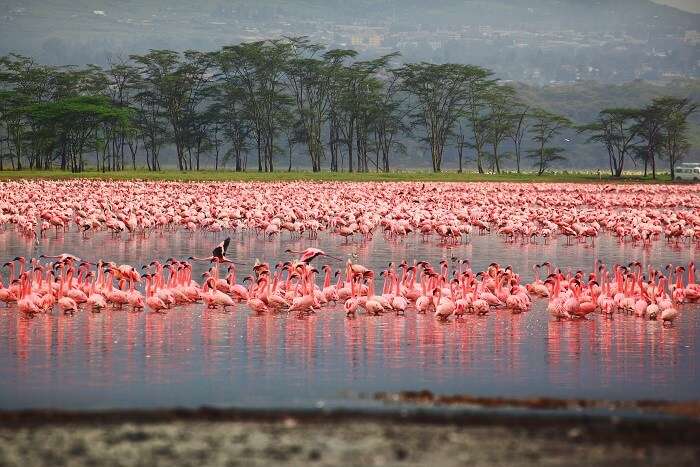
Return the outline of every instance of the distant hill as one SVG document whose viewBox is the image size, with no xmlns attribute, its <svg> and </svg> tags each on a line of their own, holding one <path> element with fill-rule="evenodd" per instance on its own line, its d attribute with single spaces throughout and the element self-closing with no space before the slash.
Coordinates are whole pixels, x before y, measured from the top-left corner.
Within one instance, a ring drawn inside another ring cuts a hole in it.
<svg viewBox="0 0 700 467">
<path fill-rule="evenodd" d="M 397 50 L 409 61 L 474 63 L 492 69 L 503 78 L 540 84 L 592 79 L 615 83 L 638 79 L 654 80 L 671 76 L 694 77 L 700 75 L 700 52 L 697 46 L 700 16 L 645 0 L 251 0 L 6 0 L 0 3 L 0 54 L 19 52 L 53 64 L 104 64 L 118 57 L 154 48 L 214 50 L 226 44 L 279 37 L 305 35 L 315 41 L 335 47 L 358 48 L 364 58 Z"/>
<path fill-rule="evenodd" d="M 632 26 L 649 25 L 681 27 L 689 29 L 697 28 L 698 16 L 646 0 L 527 0 L 403 0 L 255 0 L 201 0 L 195 1 L 177 0 L 6 0 L 4 15 L 12 10 L 23 9 L 28 17 L 52 17 L 57 21 L 92 15 L 92 11 L 105 11 L 105 18 L 121 16 L 143 17 L 176 13 L 183 16 L 218 15 L 230 11 L 238 12 L 242 19 L 265 20 L 273 17 L 341 22 L 366 21 L 370 22 L 415 20 L 424 25 L 468 24 L 472 23 L 500 25 L 524 23 L 568 27 L 575 29 L 608 29 L 621 25 Z"/>
<path fill-rule="evenodd" d="M 3 47 L 24 43 L 40 43 L 50 37 L 75 40 L 91 37 L 98 41 L 125 37 L 136 32 L 164 40 L 202 42 L 216 36 L 218 41 L 227 34 L 211 27 L 207 30 L 203 25 L 213 22 L 231 23 L 243 21 L 264 24 L 274 21 L 330 22 L 340 24 L 390 25 L 395 28 L 421 28 L 428 30 L 465 25 L 489 25 L 495 27 L 526 27 L 544 30 L 564 28 L 589 31 L 650 31 L 699 29 L 700 16 L 644 0 L 499 0 L 209 0 L 6 0 L 0 8 L 0 43 Z M 242 31 L 230 30 L 228 34 L 237 34 Z"/>
</svg>

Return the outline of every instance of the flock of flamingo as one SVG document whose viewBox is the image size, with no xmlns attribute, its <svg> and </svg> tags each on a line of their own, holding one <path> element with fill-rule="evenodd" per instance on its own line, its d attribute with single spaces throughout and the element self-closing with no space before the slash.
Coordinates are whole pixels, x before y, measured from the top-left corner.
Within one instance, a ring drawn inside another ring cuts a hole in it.
<svg viewBox="0 0 700 467">
<path fill-rule="evenodd" d="M 19 233 L 36 240 L 49 235 L 60 235 L 74 225 L 87 237 L 100 232 L 109 232 L 113 235 L 143 236 L 182 229 L 192 232 L 230 233 L 247 230 L 269 239 L 283 235 L 314 238 L 322 231 L 343 237 L 345 241 L 367 241 L 378 231 L 390 239 L 399 240 L 410 235 L 420 235 L 424 239 L 437 238 L 440 244 L 467 242 L 472 234 L 497 234 L 506 241 L 545 242 L 563 236 L 568 244 L 594 242 L 599 235 L 608 233 L 625 242 L 648 246 L 662 238 L 680 247 L 700 242 L 700 190 L 698 186 L 638 185 L 526 184 L 479 183 L 468 184 L 446 183 L 313 183 L 309 182 L 257 183 L 116 182 L 87 180 L 65 181 L 23 181 L 3 182 L 0 203 L 0 227 L 15 226 Z"/>
<path fill-rule="evenodd" d="M 633 314 L 641 318 L 671 323 L 679 316 L 679 304 L 700 300 L 700 286 L 695 283 L 695 266 L 692 261 L 686 268 L 666 266 L 667 275 L 650 267 L 646 276 L 640 263 L 613 266 L 610 270 L 602 263 L 587 274 L 581 271 L 565 274 L 548 263 L 535 265 L 536 277 L 532 283 L 522 284 L 520 276 L 511 268 L 492 263 L 485 271 L 473 272 L 467 260 L 458 261 L 456 266 L 444 260 L 436 267 L 425 261 L 393 263 L 379 273 L 384 283 L 380 294 L 375 289 L 375 272 L 348 259 L 343 272 L 324 265 L 322 286 L 317 284 L 316 278 L 320 271 L 311 264 L 314 259 L 331 256 L 319 249 L 311 248 L 301 251 L 298 259 L 273 265 L 257 262 L 251 275 L 237 283 L 235 262 L 226 257 L 229 237 L 215 248 L 210 257 L 181 260 L 170 258 L 163 263 L 157 260 L 141 267 L 142 273 L 133 266 L 100 261 L 96 265 L 72 255 L 42 256 L 49 264 L 33 257 L 29 262 L 21 256 L 3 265 L 9 270 L 9 287 L 0 282 L 0 300 L 8 305 L 16 303 L 18 311 L 29 314 L 51 312 L 55 305 L 66 314 L 74 314 L 82 306 L 96 313 L 111 307 L 139 311 L 147 307 L 154 312 L 164 313 L 174 307 L 201 302 L 209 308 L 226 309 L 244 301 L 254 313 L 293 312 L 301 316 L 318 311 L 329 304 L 342 303 L 346 316 L 353 317 L 361 310 L 368 315 L 391 313 L 404 316 L 410 306 L 418 313 L 431 313 L 440 321 L 470 313 L 482 315 L 496 309 L 506 309 L 516 313 L 529 311 L 533 298 L 548 298 L 548 311 L 556 319 L 581 319 L 596 311 L 610 318 L 617 312 Z M 192 279 L 192 261 L 209 261 L 212 266 L 203 274 L 201 284 Z M 542 280 L 539 273 L 542 267 L 548 268 L 546 280 Z M 137 288 L 137 284 L 145 280 L 145 296 Z M 226 267 L 225 277 L 220 277 L 221 266 Z"/>
<path fill-rule="evenodd" d="M 105 231 L 113 236 L 163 235 L 180 229 L 221 235 L 250 230 L 265 241 L 286 231 L 291 238 L 316 237 L 323 231 L 343 237 L 343 241 L 368 242 L 379 231 L 391 242 L 413 235 L 440 245 L 468 242 L 471 235 L 498 235 L 508 242 L 554 241 L 562 235 L 568 243 L 584 245 L 604 234 L 647 247 L 662 239 L 678 248 L 693 248 L 700 240 L 700 195 L 696 186 L 618 186 L 550 184 L 302 183 L 235 183 L 111 182 L 82 180 L 78 181 L 21 181 L 4 183 L 0 206 L 0 225 L 3 230 L 11 229 L 39 244 L 43 236 L 64 235 L 75 226 L 85 238 Z M 526 284 L 512 267 L 492 263 L 484 271 L 473 271 L 468 260 L 441 261 L 438 265 L 425 261 L 391 263 L 377 272 L 348 259 L 346 263 L 316 248 L 287 252 L 299 256 L 273 264 L 257 261 L 251 274 L 238 283 L 236 261 L 227 256 L 229 237 L 207 257 L 171 258 L 136 266 L 100 260 L 87 261 L 70 254 L 33 258 L 17 257 L 2 266 L 7 272 L 7 287 L 0 276 L 0 300 L 26 314 L 49 313 L 56 307 L 68 315 L 83 309 L 95 312 L 117 308 L 165 313 L 178 306 L 197 303 L 227 311 L 243 302 L 255 313 L 294 313 L 301 317 L 321 310 L 329 304 L 341 304 L 345 316 L 391 314 L 404 315 L 409 308 L 443 321 L 469 313 L 482 315 L 500 309 L 516 313 L 529 311 L 533 300 L 548 300 L 547 309 L 554 319 L 578 320 L 596 312 L 607 318 L 621 312 L 670 325 L 678 317 L 681 304 L 700 300 L 700 287 L 695 281 L 695 264 L 644 269 L 638 261 L 621 266 L 596 263 L 592 271 L 563 272 L 547 262 L 534 266 L 535 279 Z M 193 277 L 193 261 L 210 262 L 210 269 L 200 277 Z M 323 259 L 340 262 L 340 268 L 315 266 Z M 377 280 L 384 282 L 380 292 L 374 288 Z"/>
</svg>

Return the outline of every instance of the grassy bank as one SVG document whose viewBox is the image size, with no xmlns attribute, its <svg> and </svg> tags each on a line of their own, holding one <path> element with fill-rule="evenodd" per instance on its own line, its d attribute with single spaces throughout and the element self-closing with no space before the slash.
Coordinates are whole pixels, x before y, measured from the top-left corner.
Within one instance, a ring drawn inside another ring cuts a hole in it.
<svg viewBox="0 0 700 467">
<path fill-rule="evenodd" d="M 476 182 L 560 182 L 583 183 L 667 183 L 671 181 L 668 175 L 661 175 L 656 180 L 638 175 L 629 174 L 619 178 L 585 172 L 569 173 L 551 173 L 538 176 L 532 173 L 506 173 L 498 175 L 489 174 L 445 172 L 439 173 L 420 171 L 412 171 L 381 173 L 316 172 L 302 171 L 266 173 L 254 171 L 249 172 L 213 171 L 208 170 L 188 172 L 182 172 L 175 170 L 167 170 L 156 172 L 144 170 L 113 172 L 88 171 L 76 174 L 57 170 L 24 170 L 20 171 L 0 171 L 0 180 L 31 179 L 73 179 L 77 178 L 117 180 L 131 180 L 135 179 L 150 180 L 191 181 L 286 181 L 298 180 L 313 181 L 355 181 L 359 182 L 374 181 Z"/>
</svg>

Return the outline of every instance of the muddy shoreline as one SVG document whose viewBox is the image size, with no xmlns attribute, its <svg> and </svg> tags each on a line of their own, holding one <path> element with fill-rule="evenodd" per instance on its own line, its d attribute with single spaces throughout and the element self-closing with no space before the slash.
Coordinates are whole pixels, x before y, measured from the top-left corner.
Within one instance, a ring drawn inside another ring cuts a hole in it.
<svg viewBox="0 0 700 467">
<path fill-rule="evenodd" d="M 351 410 L 256 410 L 202 408 L 190 409 L 75 412 L 50 410 L 0 411 L 0 465 L 14 466 L 65 465 L 356 465 L 555 465 L 697 465 L 700 461 L 700 421 L 685 417 L 621 417 L 565 413 L 559 414 L 528 412 L 522 413 L 410 410 L 365 411 Z"/>
<path fill-rule="evenodd" d="M 468 394 L 436 394 L 427 390 L 420 391 L 384 392 L 378 392 L 373 395 L 373 399 L 388 404 L 410 404 L 419 406 L 438 407 L 459 407 L 470 406 L 484 409 L 491 408 L 516 408 L 536 411 L 540 410 L 559 411 L 566 412 L 588 410 L 598 410 L 655 415 L 665 415 L 697 419 L 700 420 L 700 400 L 682 401 L 658 400 L 624 400 L 566 399 L 546 397 L 512 398 L 500 397 L 476 396 Z"/>
<path fill-rule="evenodd" d="M 587 434 L 592 438 L 616 435 L 643 440 L 648 436 L 657 441 L 671 444 L 700 440 L 700 418 L 662 414 L 621 414 L 614 411 L 607 413 L 585 413 L 569 410 L 560 412 L 536 410 L 497 410 L 487 409 L 465 410 L 434 410 L 427 408 L 404 406 L 397 406 L 384 409 L 272 409 L 220 408 L 213 407 L 157 409 L 74 411 L 47 409 L 34 409 L 10 411 L 0 411 L 0 426 L 7 429 L 38 428 L 45 426 L 101 426 L 125 424 L 202 423 L 253 423 L 318 425 L 360 423 L 397 424 L 433 426 L 484 427 L 515 427 L 534 430 L 563 429 L 574 427 L 584 427 Z"/>
</svg>

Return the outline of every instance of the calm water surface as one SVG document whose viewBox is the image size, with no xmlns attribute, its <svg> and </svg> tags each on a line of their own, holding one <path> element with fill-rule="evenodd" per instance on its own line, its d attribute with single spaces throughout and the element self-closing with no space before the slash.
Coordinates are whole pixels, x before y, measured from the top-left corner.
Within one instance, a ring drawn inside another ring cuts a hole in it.
<svg viewBox="0 0 700 467">
<path fill-rule="evenodd" d="M 499 311 L 445 323 L 420 315 L 345 318 L 341 308 L 327 308 L 303 320 L 287 314 L 255 316 L 242 304 L 230 312 L 205 310 L 202 306 L 179 307 L 164 315 L 145 312 L 109 311 L 97 314 L 82 311 L 71 317 L 57 313 L 26 318 L 13 309 L 0 308 L 0 408 L 55 407 L 63 408 L 154 407 L 173 406 L 310 407 L 322 404 L 347 406 L 356 404 L 356 395 L 384 391 L 428 389 L 438 393 L 466 393 L 478 395 L 576 397 L 626 399 L 694 399 L 700 392 L 697 345 L 700 334 L 700 308 L 685 306 L 673 327 L 618 314 L 613 321 L 596 316 L 587 321 L 555 322 L 548 317 L 545 301 L 536 301 L 531 311 L 520 315 Z M 645 264 L 685 263 L 696 255 L 695 247 L 668 247 L 660 240 L 651 249 L 620 244 L 604 235 L 594 247 L 566 246 L 563 237 L 548 245 L 508 245 L 494 236 L 474 237 L 469 245 L 446 248 L 413 237 L 394 244 L 378 237 L 366 244 L 345 245 L 336 238 L 288 240 L 263 241 L 248 233 L 234 234 L 229 255 L 250 266 L 258 259 L 273 262 L 290 257 L 283 250 L 317 246 L 334 255 L 357 254 L 356 261 L 380 271 L 389 260 L 469 258 L 477 271 L 494 261 L 511 265 L 528 281 L 532 279 L 531 265 L 548 259 L 560 267 L 590 270 L 596 257 L 610 263 L 638 260 Z M 114 239 L 102 234 L 84 242 L 74 233 L 33 246 L 10 231 L 0 234 L 1 259 L 71 252 L 90 260 L 101 258 L 138 265 L 153 259 L 207 254 L 221 238 L 183 233 L 155 234 L 145 239 Z M 241 267 L 240 278 L 249 268 Z"/>
</svg>

